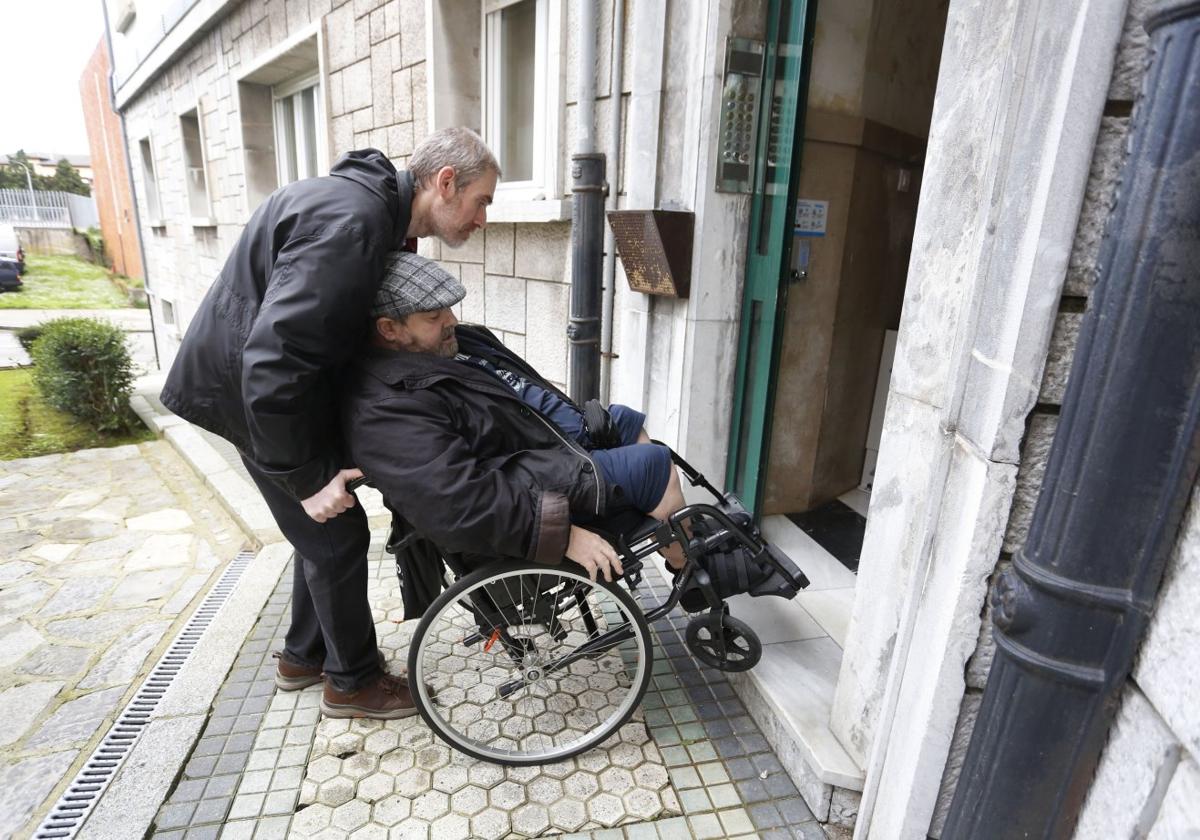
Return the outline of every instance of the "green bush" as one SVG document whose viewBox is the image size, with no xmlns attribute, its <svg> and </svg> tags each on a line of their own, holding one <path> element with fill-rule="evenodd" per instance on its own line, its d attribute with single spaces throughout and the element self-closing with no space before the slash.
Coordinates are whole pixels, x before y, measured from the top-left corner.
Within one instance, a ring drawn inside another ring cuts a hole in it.
<svg viewBox="0 0 1200 840">
<path fill-rule="evenodd" d="M 34 325 L 16 330 L 15 334 L 18 340 L 28 353 L 30 352 L 34 343 L 42 334 L 42 325 Z"/>
<path fill-rule="evenodd" d="M 49 404 L 78 417 L 100 431 L 123 431 L 131 426 L 131 411 L 128 404 L 133 382 L 133 370 L 123 331 L 103 321 L 83 318 L 65 318 L 43 324 L 42 334 L 33 346 L 34 382 Z"/>
</svg>

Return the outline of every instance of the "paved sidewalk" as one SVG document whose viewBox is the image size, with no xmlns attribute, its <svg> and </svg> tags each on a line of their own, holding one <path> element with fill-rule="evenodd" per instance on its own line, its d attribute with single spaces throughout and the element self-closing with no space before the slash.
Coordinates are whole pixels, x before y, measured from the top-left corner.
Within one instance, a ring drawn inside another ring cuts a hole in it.
<svg viewBox="0 0 1200 840">
<path fill-rule="evenodd" d="M 137 308 L 121 308 L 115 309 L 77 310 L 71 309 L 0 309 L 0 329 L 18 329 L 31 326 L 59 318 L 78 317 L 96 318 L 110 322 L 128 332 L 151 332 L 151 318 L 149 309 Z"/>
<path fill-rule="evenodd" d="M 125 331 L 127 347 L 138 371 L 144 373 L 158 369 L 153 340 L 150 309 L 132 308 L 118 309 L 74 310 L 0 309 L 0 368 L 16 366 L 3 360 L 9 355 L 7 351 L 16 341 L 15 336 L 11 331 L 62 318 L 75 317 L 95 318 L 109 322 Z M 11 357 L 18 365 L 30 364 L 28 357 L 22 362 L 20 354 Z M 16 348 L 23 353 L 23 348 L 17 343 Z"/>
<path fill-rule="evenodd" d="M 295 694 L 275 691 L 270 651 L 282 646 L 292 577 L 287 569 L 216 699 L 215 711 L 175 788 L 156 816 L 154 840 L 277 838 L 422 838 L 426 840 L 523 838 L 557 834 L 595 840 L 636 840 L 741 837 L 826 839 L 822 830 L 724 675 L 697 663 L 681 643 L 687 618 L 674 615 L 656 624 L 655 676 L 637 719 L 624 727 L 618 742 L 564 763 L 538 768 L 499 768 L 449 750 L 416 718 L 390 722 L 319 720 L 319 686 Z M 372 601 L 382 645 L 393 662 L 403 654 L 408 627 L 395 624 L 399 600 L 391 560 L 376 543 L 373 552 Z M 641 597 L 665 598 L 666 582 L 651 573 Z"/>
<path fill-rule="evenodd" d="M 0 836 L 29 836 L 65 783 L 71 779 L 185 616 L 247 539 L 168 443 L 156 442 L 0 463 L 0 720 Z"/>
<path fill-rule="evenodd" d="M 30 365 L 31 359 L 24 347 L 20 343 L 15 333 L 0 329 L 0 369 L 5 369 Z"/>
<path fill-rule="evenodd" d="M 254 573 L 243 576 L 179 676 L 82 831 L 80 838 L 156 837 L 171 840 L 206 838 L 404 838 L 493 840 L 553 835 L 600 840 L 740 837 L 809 838 L 844 837 L 844 831 L 819 825 L 724 674 L 698 664 L 682 643 L 688 617 L 678 612 L 656 623 L 654 679 L 635 718 L 601 748 L 567 762 L 535 768 L 503 768 L 466 758 L 436 739 L 419 718 L 388 722 L 319 720 L 319 687 L 291 693 L 275 691 L 271 652 L 283 646 L 292 580 L 286 543 L 273 542 L 258 554 Z M 192 517 L 226 536 L 218 565 L 239 545 L 223 515 L 206 502 L 208 488 L 245 533 L 266 541 L 279 539 L 262 522 L 261 502 L 235 470 L 236 453 L 214 448 L 206 437 L 142 397 L 139 412 L 167 441 L 124 450 L 100 481 L 126 472 L 135 483 L 147 475 L 132 456 L 140 451 L 154 474 L 175 476 L 169 490 L 212 514 Z M 373 528 L 371 600 L 381 646 L 392 662 L 403 661 L 412 624 L 402 620 L 392 560 L 382 549 L 387 520 L 376 493 L 360 494 Z M 26 815 L 40 803 L 43 812 L 109 715 L 100 715 L 58 763 L 20 766 L 20 760 L 43 757 L 22 753 L 6 766 L 0 811 L 13 810 L 6 798 L 22 797 Z M 63 476 L 41 480 L 87 483 L 81 463 L 108 463 L 80 453 L 64 458 Z M 652 563 L 638 597 L 653 603 L 665 598 L 667 585 Z M 79 542 L 114 538 L 77 525 Z M 122 684 L 111 699 L 110 713 L 131 691 Z M 131 509 L 164 507 L 140 497 L 130 500 Z M 79 523 L 84 511 L 75 506 L 66 520 Z M 30 543 L 17 550 L 34 551 L 44 546 Z M 155 523 L 178 522 L 161 513 Z M 23 507 L 17 516 L 35 516 Z"/>
</svg>

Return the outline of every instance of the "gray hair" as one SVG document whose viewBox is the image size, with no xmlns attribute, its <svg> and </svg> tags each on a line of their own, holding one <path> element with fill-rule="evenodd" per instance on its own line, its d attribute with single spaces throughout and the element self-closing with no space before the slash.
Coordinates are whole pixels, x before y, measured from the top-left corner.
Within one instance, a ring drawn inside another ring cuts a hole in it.
<svg viewBox="0 0 1200 840">
<path fill-rule="evenodd" d="M 428 136 L 416 147 L 409 160 L 408 169 L 417 185 L 427 185 L 442 168 L 448 166 L 454 169 L 456 190 L 463 188 L 488 171 L 501 175 L 497 160 L 479 135 L 467 127 L 452 127 L 438 130 Z"/>
</svg>

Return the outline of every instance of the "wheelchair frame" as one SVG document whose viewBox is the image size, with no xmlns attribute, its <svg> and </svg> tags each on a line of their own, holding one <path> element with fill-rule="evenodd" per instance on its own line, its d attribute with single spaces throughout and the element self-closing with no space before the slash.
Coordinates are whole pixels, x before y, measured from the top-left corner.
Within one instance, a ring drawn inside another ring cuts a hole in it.
<svg viewBox="0 0 1200 840">
<path fill-rule="evenodd" d="M 761 655 L 761 644 L 751 627 L 733 617 L 703 563 L 705 556 L 734 542 L 757 562 L 768 564 L 790 591 L 775 593 L 791 598 L 809 582 L 791 560 L 768 544 L 735 493 L 722 493 L 683 458 L 667 446 L 673 462 L 693 487 L 701 487 L 714 497 L 715 504 L 697 503 L 684 506 L 661 522 L 644 524 L 627 535 L 598 532 L 612 543 L 622 558 L 623 574 L 604 587 L 615 594 L 623 580 L 628 593 L 616 601 L 627 601 L 641 616 L 602 632 L 585 598 L 598 584 L 569 570 L 576 582 L 557 595 L 544 626 L 554 639 L 554 621 L 577 607 L 588 639 L 568 653 L 528 669 L 523 663 L 537 643 L 511 634 L 511 628 L 530 625 L 529 617 L 520 615 L 524 584 L 520 584 L 521 602 L 498 604 L 486 589 L 488 580 L 505 580 L 526 563 L 501 559 L 467 572 L 457 563 L 446 561 L 457 577 L 434 603 L 443 611 L 454 602 L 467 607 L 474 615 L 477 632 L 469 633 L 459 643 L 466 648 L 483 643 L 486 652 L 496 640 L 522 674 L 495 687 L 501 701 L 567 669 L 580 660 L 599 657 L 640 635 L 646 636 L 644 673 L 631 706 L 599 735 L 589 734 L 579 748 L 557 757 L 561 758 L 585 752 L 625 722 L 642 700 L 653 659 L 653 645 L 648 626 L 670 612 L 693 584 L 702 594 L 707 608 L 692 618 L 687 635 L 688 646 L 702 662 L 723 670 L 749 670 Z M 445 732 L 450 726 L 435 714 L 436 695 L 426 696 L 430 689 L 421 673 L 420 654 L 433 617 L 433 607 L 415 631 L 409 653 L 409 673 L 419 680 L 412 693 L 419 711 L 431 728 L 456 748 L 480 758 L 511 764 L 538 764 L 544 757 L 525 758 L 519 755 L 493 756 L 463 743 L 466 737 Z M 642 581 L 645 558 L 679 542 L 685 558 L 666 599 L 646 611 L 632 595 Z M 717 527 L 706 533 L 689 533 L 688 522 L 710 519 Z M 555 576 L 555 566 L 545 566 L 545 574 Z M 480 595 L 486 595 L 493 603 L 479 603 Z"/>
</svg>

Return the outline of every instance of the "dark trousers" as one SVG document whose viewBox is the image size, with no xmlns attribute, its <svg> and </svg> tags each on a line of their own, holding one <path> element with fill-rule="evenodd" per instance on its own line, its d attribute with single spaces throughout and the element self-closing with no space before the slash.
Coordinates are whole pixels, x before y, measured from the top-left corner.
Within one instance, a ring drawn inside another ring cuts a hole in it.
<svg viewBox="0 0 1200 840">
<path fill-rule="evenodd" d="M 285 651 L 289 659 L 304 665 L 324 668 L 327 677 L 340 691 L 351 691 L 360 687 L 378 672 L 377 639 L 367 594 L 368 576 L 367 554 L 370 540 L 367 518 L 360 504 L 324 523 L 317 523 L 304 512 L 303 507 L 258 470 L 244 455 L 242 459 L 264 498 L 282 534 L 294 547 L 292 609 L 291 624 L 286 636 Z"/>
</svg>

